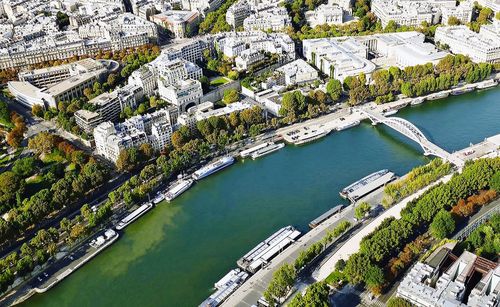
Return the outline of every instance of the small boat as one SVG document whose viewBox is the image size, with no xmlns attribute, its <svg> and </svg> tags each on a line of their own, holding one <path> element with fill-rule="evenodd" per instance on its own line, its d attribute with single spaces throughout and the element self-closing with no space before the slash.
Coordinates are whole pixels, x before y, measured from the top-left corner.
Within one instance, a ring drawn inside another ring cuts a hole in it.
<svg viewBox="0 0 500 307">
<path fill-rule="evenodd" d="M 194 180 L 190 179 L 186 180 L 181 180 L 175 183 L 165 194 L 165 201 L 166 199 L 168 203 L 180 195 L 192 186 Z"/>
<path fill-rule="evenodd" d="M 396 109 L 392 109 L 394 110 L 385 110 L 383 113 L 384 116 L 390 116 L 395 114 L 399 111 Z"/>
<path fill-rule="evenodd" d="M 424 102 L 425 101 L 425 97 L 416 97 L 418 98 L 414 98 L 410 104 L 411 105 L 413 106 L 418 105 Z"/>
<path fill-rule="evenodd" d="M 356 121 L 348 122 L 346 123 L 337 127 L 336 130 L 339 131 L 345 130 L 356 126 L 360 124 L 360 121 L 358 120 L 354 120 Z"/>
<path fill-rule="evenodd" d="M 494 87 L 498 85 L 497 81 L 496 81 L 492 79 L 481 82 L 478 84 L 476 88 L 479 89 L 486 89 Z"/>
<path fill-rule="evenodd" d="M 441 92 L 428 95 L 426 99 L 429 100 L 435 100 L 445 98 L 449 96 L 450 92 L 448 91 L 445 91 Z"/>
<path fill-rule="evenodd" d="M 285 146 L 286 145 L 282 143 L 278 144 L 270 143 L 269 145 L 256 151 L 257 152 L 252 153 L 251 157 L 255 160 L 256 159 L 263 156 L 274 152 L 277 151 Z"/>
</svg>

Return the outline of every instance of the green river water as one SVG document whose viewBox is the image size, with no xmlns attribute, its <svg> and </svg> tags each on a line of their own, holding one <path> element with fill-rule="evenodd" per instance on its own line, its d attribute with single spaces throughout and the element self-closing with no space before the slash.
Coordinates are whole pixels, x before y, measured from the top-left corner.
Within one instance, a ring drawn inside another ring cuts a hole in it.
<svg viewBox="0 0 500 307">
<path fill-rule="evenodd" d="M 163 203 L 128 227 L 117 242 L 45 294 L 32 296 L 24 305 L 34 306 L 196 306 L 212 293 L 213 284 L 236 265 L 237 259 L 280 227 L 293 225 L 306 232 L 309 222 L 333 206 L 345 201 L 338 196 L 339 189 L 374 171 L 387 168 L 401 175 L 413 167 L 428 162 L 418 145 L 386 127 L 372 127 L 367 121 L 360 126 L 328 136 L 317 142 L 302 147 L 286 146 L 283 150 L 255 161 L 247 160 L 203 180 L 170 204 Z M 407 119 L 419 127 L 429 139 L 449 151 L 457 150 L 500 132 L 500 88 L 466 94 L 407 108 L 394 115 Z"/>
</svg>

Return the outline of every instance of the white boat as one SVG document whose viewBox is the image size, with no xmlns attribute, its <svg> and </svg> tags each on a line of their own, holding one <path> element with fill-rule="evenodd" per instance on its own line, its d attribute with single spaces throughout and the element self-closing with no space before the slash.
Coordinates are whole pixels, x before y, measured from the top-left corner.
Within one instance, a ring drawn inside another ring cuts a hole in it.
<svg viewBox="0 0 500 307">
<path fill-rule="evenodd" d="M 463 88 L 454 89 L 451 91 L 451 95 L 455 95 L 453 96 L 464 94 L 470 92 L 474 90 L 474 87 L 461 87 Z"/>
<path fill-rule="evenodd" d="M 281 253 L 290 245 L 294 243 L 301 234 L 302 233 L 292 226 L 288 226 L 282 228 L 260 243 L 238 260 L 237 264 L 240 268 L 253 274 L 256 272 L 268 263 L 277 255 Z"/>
<path fill-rule="evenodd" d="M 320 128 L 308 128 L 306 127 L 296 135 L 292 137 L 291 136 L 291 141 L 296 145 L 301 145 L 316 140 L 325 136 L 329 133 L 328 132 Z"/>
<path fill-rule="evenodd" d="M 186 180 L 182 180 L 178 181 L 173 185 L 169 188 L 169 189 L 165 194 L 165 199 L 168 203 L 174 199 L 191 187 L 194 182 L 191 178 Z"/>
<path fill-rule="evenodd" d="M 226 156 L 212 163 L 205 166 L 193 173 L 192 178 L 195 180 L 199 180 L 204 178 L 218 171 L 223 169 L 228 166 L 232 165 L 234 162 L 234 158 L 231 156 Z"/>
<path fill-rule="evenodd" d="M 425 97 L 416 97 L 418 98 L 414 98 L 410 104 L 410 105 L 415 106 L 413 105 L 418 105 L 424 102 L 425 101 Z"/>
<path fill-rule="evenodd" d="M 215 284 L 216 292 L 209 296 L 209 298 L 202 302 L 199 306 L 202 307 L 213 307 L 221 305 L 236 289 L 242 285 L 249 276 L 249 274 L 237 268 L 232 270 L 216 283 Z"/>
<path fill-rule="evenodd" d="M 383 115 L 386 116 L 390 116 L 395 114 L 399 111 L 396 109 L 392 109 L 394 110 L 387 110 L 383 112 Z"/>
<path fill-rule="evenodd" d="M 479 89 L 486 89 L 494 87 L 498 85 L 497 81 L 496 81 L 492 79 L 481 82 L 478 84 L 476 88 Z"/>
<path fill-rule="evenodd" d="M 337 127 L 336 130 L 339 131 L 345 130 L 356 126 L 360 124 L 360 121 L 358 120 L 354 120 L 356 121 L 353 121 L 345 123 L 344 124 Z"/>
<path fill-rule="evenodd" d="M 155 205 L 159 203 L 164 200 L 164 195 L 160 192 L 159 191 L 157 195 L 152 201 L 154 205 L 155 203 Z"/>
<path fill-rule="evenodd" d="M 386 184 L 396 179 L 396 175 L 388 170 L 384 169 L 373 173 L 351 184 L 343 189 L 340 193 L 341 197 L 348 199 L 354 202 L 373 191 Z"/>
<path fill-rule="evenodd" d="M 435 100 L 445 98 L 449 96 L 450 92 L 448 91 L 445 91 L 441 92 L 428 95 L 426 99 L 429 100 Z"/>
<path fill-rule="evenodd" d="M 255 152 L 261 149 L 266 147 L 270 144 L 273 144 L 271 143 L 264 143 L 257 145 L 247 149 L 240 152 L 240 156 L 241 158 L 245 158 L 250 156 Z"/>
<path fill-rule="evenodd" d="M 284 143 L 274 144 L 275 143 L 270 143 L 269 145 L 263 148 L 262 148 L 255 152 L 251 155 L 252 159 L 256 159 L 262 156 L 269 154 L 278 150 L 284 147 L 285 145 Z"/>
<path fill-rule="evenodd" d="M 133 222 L 152 208 L 153 208 L 153 204 L 148 202 L 142 205 L 137 209 L 133 212 L 120 221 L 116 227 L 117 230 L 121 230 L 123 229 Z"/>
</svg>

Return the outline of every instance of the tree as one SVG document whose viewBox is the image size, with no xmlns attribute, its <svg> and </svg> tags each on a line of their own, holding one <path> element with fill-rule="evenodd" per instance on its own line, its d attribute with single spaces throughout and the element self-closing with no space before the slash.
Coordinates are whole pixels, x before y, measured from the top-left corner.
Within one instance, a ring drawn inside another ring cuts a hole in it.
<svg viewBox="0 0 500 307">
<path fill-rule="evenodd" d="M 60 11 L 58 11 L 56 15 L 56 25 L 58 26 L 59 30 L 63 30 L 64 28 L 70 24 L 69 17 L 68 15 Z"/>
<path fill-rule="evenodd" d="M 7 136 L 6 140 L 9 145 L 10 146 L 14 148 L 19 148 L 24 137 L 24 132 L 26 129 L 24 125 L 25 124 L 21 125 L 17 126 L 8 133 Z"/>
<path fill-rule="evenodd" d="M 404 299 L 399 297 L 394 296 L 390 298 L 387 303 L 387 307 L 414 307 L 414 305 Z"/>
<path fill-rule="evenodd" d="M 175 147 L 173 148 L 179 149 L 183 147 L 187 142 L 188 141 L 180 131 L 178 130 L 173 133 L 171 138 L 172 144 Z"/>
<path fill-rule="evenodd" d="M 335 264 L 335 270 L 339 271 L 343 271 L 346 265 L 346 264 L 345 260 L 341 259 L 339 259 Z"/>
<path fill-rule="evenodd" d="M 372 265 L 374 266 L 370 266 L 366 272 L 364 277 L 364 281 L 367 286 L 372 292 L 373 293 L 377 295 L 381 293 L 380 292 L 381 288 L 385 281 L 384 273 L 383 273 L 382 269 L 377 266 Z"/>
<path fill-rule="evenodd" d="M 390 20 L 386 26 L 384 30 L 385 33 L 389 33 L 396 32 L 398 27 L 396 22 L 394 20 Z"/>
<path fill-rule="evenodd" d="M 111 87 L 114 87 L 116 83 L 117 79 L 117 78 L 116 74 L 112 73 L 111 72 L 108 76 L 107 80 L 107 84 Z"/>
<path fill-rule="evenodd" d="M 231 71 L 228 73 L 228 77 L 233 80 L 237 80 L 239 77 L 239 73 L 236 71 Z"/>
<path fill-rule="evenodd" d="M 224 91 L 224 93 L 223 100 L 224 104 L 228 105 L 232 103 L 237 102 L 239 99 L 239 94 L 237 90 L 235 89 L 228 89 Z"/>
<path fill-rule="evenodd" d="M 130 161 L 130 155 L 128 150 L 124 149 L 123 149 L 121 150 L 120 150 L 118 158 L 116 162 L 117 169 L 120 171 L 127 171 L 133 168 L 133 166 Z"/>
<path fill-rule="evenodd" d="M 329 306 L 328 302 L 329 292 L 330 292 L 327 283 L 323 282 L 317 282 L 308 287 L 304 295 L 299 293 L 293 298 L 288 306 L 293 307 L 307 307 L 311 306 L 318 307 L 325 307 Z"/>
<path fill-rule="evenodd" d="M 33 174 L 36 170 L 37 163 L 34 157 L 26 157 L 18 160 L 14 162 L 12 169 L 12 171 L 16 174 L 21 177 L 27 177 Z"/>
<path fill-rule="evenodd" d="M 267 289 L 264 293 L 264 296 L 268 302 L 275 302 L 276 299 L 280 300 L 282 298 L 289 292 L 295 281 L 296 275 L 295 267 L 289 264 L 284 264 L 273 274 L 273 278 L 270 283 Z"/>
<path fill-rule="evenodd" d="M 94 94 L 91 88 L 85 88 L 83 91 L 84 96 L 89 100 L 91 100 L 94 96 Z"/>
<path fill-rule="evenodd" d="M 71 227 L 70 236 L 70 238 L 74 241 L 75 241 L 81 237 L 85 232 L 85 227 L 84 225 L 80 223 L 77 223 Z"/>
<path fill-rule="evenodd" d="M 355 211 L 354 216 L 359 220 L 365 217 L 366 213 L 368 213 L 369 212 L 371 208 L 370 204 L 366 202 L 361 202 L 355 209 Z"/>
<path fill-rule="evenodd" d="M 23 196 L 22 195 L 24 192 L 24 180 L 17 175 L 11 171 L 6 171 L 0 174 L 0 212 L 4 212 L 14 204 L 17 195 Z"/>
<path fill-rule="evenodd" d="M 38 134 L 32 138 L 28 141 L 28 148 L 32 150 L 38 155 L 45 154 L 51 152 L 54 147 L 55 141 L 55 139 L 53 135 L 47 132 L 43 131 Z"/>
<path fill-rule="evenodd" d="M 494 190 L 498 193 L 500 193 L 500 171 L 498 172 L 496 172 L 492 177 L 490 181 L 490 188 Z"/>
<path fill-rule="evenodd" d="M 147 158 L 148 159 L 152 158 L 154 154 L 154 150 L 152 146 L 148 143 L 145 143 L 140 145 L 139 150 L 143 156 Z"/>
<path fill-rule="evenodd" d="M 332 100 L 335 102 L 339 100 L 342 94 L 342 85 L 340 81 L 335 79 L 330 79 L 327 85 L 327 89 L 326 87 L 327 92 Z"/>
<path fill-rule="evenodd" d="M 450 16 L 448 19 L 448 25 L 453 26 L 460 25 L 460 20 L 455 16 Z"/>
<path fill-rule="evenodd" d="M 73 179 L 69 176 L 66 177 L 61 179 L 56 182 L 52 185 L 51 190 L 53 195 L 53 199 L 54 203 L 58 205 L 60 207 L 62 207 L 67 204 L 67 202 L 72 198 L 70 198 L 72 194 L 72 188 L 71 184 Z"/>
<path fill-rule="evenodd" d="M 71 229 L 71 221 L 65 217 L 60 222 L 60 229 L 65 232 L 69 233 L 69 232 Z"/>
<path fill-rule="evenodd" d="M 365 280 L 366 273 L 372 264 L 368 256 L 362 253 L 355 253 L 350 256 L 347 262 L 343 272 L 347 278 L 350 283 L 355 285 L 360 283 Z"/>
<path fill-rule="evenodd" d="M 430 230 L 433 236 L 438 239 L 442 239 L 446 237 L 450 234 L 455 230 L 455 222 L 450 212 L 443 209 L 437 213 L 432 222 L 430 226 Z"/>
<path fill-rule="evenodd" d="M 31 113 L 35 116 L 41 118 L 43 117 L 44 109 L 42 105 L 38 104 L 34 104 L 32 107 L 32 109 Z"/>
<path fill-rule="evenodd" d="M 87 161 L 87 156 L 83 151 L 79 150 L 76 150 L 71 153 L 71 162 L 80 167 L 80 168 L 84 168 L 83 167 Z"/>
</svg>

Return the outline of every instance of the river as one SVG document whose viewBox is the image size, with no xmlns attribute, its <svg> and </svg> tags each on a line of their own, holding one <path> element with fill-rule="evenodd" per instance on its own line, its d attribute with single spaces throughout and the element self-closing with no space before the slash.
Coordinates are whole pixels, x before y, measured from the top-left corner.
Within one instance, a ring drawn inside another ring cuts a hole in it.
<svg viewBox="0 0 500 307">
<path fill-rule="evenodd" d="M 24 305 L 34 306 L 196 306 L 212 293 L 214 283 L 236 265 L 236 260 L 258 243 L 279 228 L 291 224 L 306 232 L 310 221 L 331 207 L 343 202 L 338 193 L 342 187 L 376 170 L 387 168 L 401 175 L 418 165 L 426 163 L 429 158 L 423 156 L 419 146 L 391 129 L 380 125 L 375 128 L 365 121 L 360 126 L 328 136 L 312 144 L 300 147 L 286 146 L 283 150 L 255 161 L 247 160 L 231 167 L 198 183 L 171 204 L 163 203 L 126 229 L 119 241 L 45 294 L 32 296 Z M 394 115 L 407 119 L 419 127 L 429 139 L 450 152 L 481 141 L 486 137 L 500 133 L 500 88 L 466 94 L 407 108 Z"/>
</svg>

